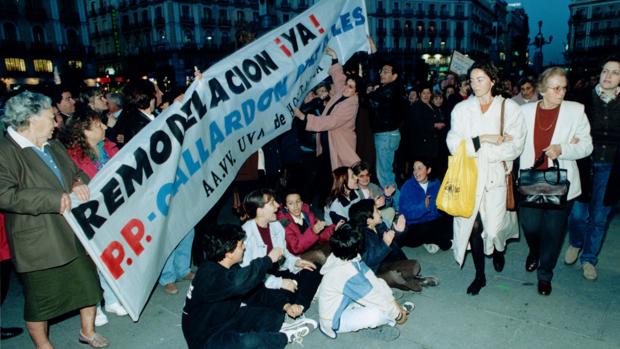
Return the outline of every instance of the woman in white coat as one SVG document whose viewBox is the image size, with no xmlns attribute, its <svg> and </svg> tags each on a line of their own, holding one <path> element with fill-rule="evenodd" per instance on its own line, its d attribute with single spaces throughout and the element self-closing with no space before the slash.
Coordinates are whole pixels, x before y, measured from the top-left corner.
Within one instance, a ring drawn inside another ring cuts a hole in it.
<svg viewBox="0 0 620 349">
<path fill-rule="evenodd" d="M 506 240 L 517 236 L 505 233 L 517 229 L 506 229 L 506 189 L 505 174 L 512 169 L 512 161 L 519 156 L 522 151 L 525 137 L 525 129 L 518 105 L 511 100 L 505 99 L 498 94 L 495 85 L 499 82 L 497 70 L 492 63 L 477 62 L 469 70 L 470 83 L 475 96 L 457 104 L 452 112 L 452 126 L 447 137 L 447 145 L 453 155 L 461 142 L 465 140 L 468 155 L 476 158 L 478 176 L 474 211 L 470 217 L 455 217 L 453 249 L 456 261 L 462 266 L 468 245 L 470 246 L 476 273 L 475 279 L 467 289 L 468 294 L 476 295 L 486 285 L 485 268 L 485 255 L 493 255 L 493 265 L 497 271 L 502 271 L 504 264 L 504 252 Z M 504 103 L 504 136 L 500 136 L 500 122 L 502 103 Z"/>
<path fill-rule="evenodd" d="M 570 183 L 566 207 L 557 209 L 547 209 L 527 207 L 521 207 L 519 211 L 519 220 L 529 246 L 529 252 L 525 266 L 528 272 L 538 269 L 538 292 L 542 295 L 549 295 L 552 289 L 551 282 L 553 271 L 560 252 L 566 229 L 567 219 L 573 200 L 581 194 L 581 185 L 576 160 L 589 156 L 593 149 L 589 123 L 582 104 L 564 100 L 567 84 L 566 72 L 561 67 L 553 67 L 544 71 L 539 78 L 538 89 L 543 99 L 536 103 L 525 104 L 521 108 L 527 131 L 525 147 L 520 159 L 520 169 L 531 168 L 542 153 L 545 156 L 542 169 L 552 166 L 552 160 L 558 159 L 560 168 L 567 170 L 567 176 Z"/>
</svg>

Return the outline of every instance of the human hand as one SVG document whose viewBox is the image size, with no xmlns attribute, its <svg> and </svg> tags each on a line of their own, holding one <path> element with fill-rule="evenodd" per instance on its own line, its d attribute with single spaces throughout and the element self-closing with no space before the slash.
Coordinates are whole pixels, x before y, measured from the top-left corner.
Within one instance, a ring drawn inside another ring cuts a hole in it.
<svg viewBox="0 0 620 349">
<path fill-rule="evenodd" d="M 63 193 L 61 197 L 60 207 L 59 209 L 59 213 L 62 214 L 66 211 L 71 208 L 71 202 L 69 194 L 65 193 Z"/>
<path fill-rule="evenodd" d="M 434 123 L 434 128 L 438 130 L 440 130 L 446 127 L 446 124 L 442 122 L 437 122 L 439 123 Z"/>
<path fill-rule="evenodd" d="M 580 139 L 576 137 L 573 137 L 570 142 L 570 144 L 578 144 L 580 141 Z"/>
<path fill-rule="evenodd" d="M 377 52 L 377 48 L 375 43 L 371 36 L 367 36 L 371 54 L 375 53 Z"/>
<path fill-rule="evenodd" d="M 122 144 L 124 144 L 124 135 L 122 134 L 118 134 L 116 138 L 117 143 Z"/>
<path fill-rule="evenodd" d="M 268 256 L 272 261 L 272 263 L 276 263 L 277 262 L 282 258 L 283 254 L 283 249 L 281 248 L 274 248 L 269 252 Z"/>
<path fill-rule="evenodd" d="M 194 79 L 197 80 L 202 80 L 203 76 L 202 72 L 199 70 L 197 66 L 194 66 L 194 73 L 193 71 Z"/>
<path fill-rule="evenodd" d="M 393 241 L 395 234 L 394 230 L 389 230 L 383 234 L 383 239 L 384 243 L 388 246 L 390 246 Z"/>
<path fill-rule="evenodd" d="M 304 113 L 298 108 L 293 108 L 294 116 L 298 118 L 303 121 L 305 118 L 306 117 Z"/>
<path fill-rule="evenodd" d="M 508 141 L 512 140 L 512 137 L 508 135 L 501 136 L 499 135 L 480 135 L 479 138 L 481 143 L 488 143 L 496 145 L 501 145 L 504 141 Z"/>
<path fill-rule="evenodd" d="M 304 307 L 301 305 L 288 303 L 284 305 L 283 309 L 287 314 L 290 318 L 295 318 L 303 314 Z"/>
<path fill-rule="evenodd" d="M 326 54 L 332 58 L 333 59 L 337 59 L 337 55 L 335 51 L 329 47 L 328 46 L 325 50 L 325 54 Z"/>
<path fill-rule="evenodd" d="M 283 279 L 281 288 L 290 292 L 294 293 L 297 289 L 297 283 L 295 280 L 289 279 Z"/>
<path fill-rule="evenodd" d="M 385 197 L 381 195 L 374 198 L 374 199 L 376 206 L 380 208 L 384 206 L 385 204 Z"/>
<path fill-rule="evenodd" d="M 385 187 L 383 192 L 386 197 L 390 197 L 394 194 L 396 189 L 394 185 L 389 185 Z"/>
<path fill-rule="evenodd" d="M 316 269 L 316 265 L 315 264 L 311 262 L 300 258 L 300 259 L 297 260 L 295 264 L 296 267 L 299 268 L 307 270 L 312 271 Z"/>
<path fill-rule="evenodd" d="M 313 232 L 318 235 L 325 227 L 325 222 L 320 220 L 317 220 L 317 221 L 313 227 Z"/>
<path fill-rule="evenodd" d="M 90 195 L 88 186 L 82 183 L 80 178 L 79 181 L 74 182 L 76 183 L 72 188 L 72 193 L 74 193 L 79 200 L 83 202 L 88 200 Z"/>
<path fill-rule="evenodd" d="M 344 219 L 343 221 L 342 218 L 336 225 L 335 230 L 337 230 L 343 225 L 346 223 Z"/>
<path fill-rule="evenodd" d="M 406 219 L 404 215 L 400 214 L 399 214 L 396 222 L 393 223 L 394 230 L 398 232 L 402 232 L 405 230 L 406 226 Z"/>
<path fill-rule="evenodd" d="M 562 153 L 561 145 L 557 144 L 552 144 L 542 150 L 546 153 L 545 154 L 549 159 L 554 160 L 558 158 Z"/>
</svg>

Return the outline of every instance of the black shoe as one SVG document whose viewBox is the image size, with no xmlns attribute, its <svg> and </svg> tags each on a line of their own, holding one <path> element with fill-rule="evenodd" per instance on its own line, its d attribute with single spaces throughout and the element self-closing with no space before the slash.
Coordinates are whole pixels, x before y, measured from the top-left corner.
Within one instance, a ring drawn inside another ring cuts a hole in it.
<svg viewBox="0 0 620 349">
<path fill-rule="evenodd" d="M 532 254 L 528 254 L 525 264 L 525 270 L 528 272 L 532 272 L 537 269 L 539 264 L 538 257 L 533 256 Z"/>
<path fill-rule="evenodd" d="M 6 328 L 2 327 L 1 330 L 1 340 L 9 339 L 17 336 L 22 334 L 23 333 L 23 329 L 22 328 L 12 327 Z"/>
<path fill-rule="evenodd" d="M 502 272 L 504 268 L 505 263 L 504 252 L 502 252 L 495 250 L 493 253 L 493 263 L 494 269 L 498 272 Z"/>
<path fill-rule="evenodd" d="M 486 279 L 484 276 L 480 278 L 476 277 L 467 289 L 467 294 L 476 295 L 478 294 L 481 289 L 482 288 L 486 286 Z"/>
<path fill-rule="evenodd" d="M 538 283 L 538 293 L 545 296 L 551 295 L 550 294 L 552 290 L 552 286 L 550 281 L 539 280 Z"/>
</svg>

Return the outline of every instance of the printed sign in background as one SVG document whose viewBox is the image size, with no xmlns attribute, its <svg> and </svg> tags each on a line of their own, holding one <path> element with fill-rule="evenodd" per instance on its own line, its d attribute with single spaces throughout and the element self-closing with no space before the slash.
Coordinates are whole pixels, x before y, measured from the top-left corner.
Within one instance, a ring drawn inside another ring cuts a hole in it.
<svg viewBox="0 0 620 349">
<path fill-rule="evenodd" d="M 474 63 L 475 61 L 459 52 L 455 50 L 452 55 L 449 70 L 459 75 L 466 75 L 469 69 Z"/>
<path fill-rule="evenodd" d="M 325 47 L 331 47 L 337 52 L 340 62 L 344 62 L 358 51 L 367 51 L 368 24 L 364 0 L 329 1 L 323 0 L 282 26 L 268 33 L 205 71 L 201 80 L 194 82 L 186 92 L 182 103 L 175 103 L 140 132 L 90 182 L 91 199 L 81 203 L 73 196 L 73 208 L 65 217 L 133 320 L 137 321 L 168 256 L 184 236 L 214 205 L 232 181 L 245 159 L 267 142 L 290 128 L 293 108 L 299 105 L 308 91 L 326 77 L 331 60 L 324 55 Z"/>
</svg>

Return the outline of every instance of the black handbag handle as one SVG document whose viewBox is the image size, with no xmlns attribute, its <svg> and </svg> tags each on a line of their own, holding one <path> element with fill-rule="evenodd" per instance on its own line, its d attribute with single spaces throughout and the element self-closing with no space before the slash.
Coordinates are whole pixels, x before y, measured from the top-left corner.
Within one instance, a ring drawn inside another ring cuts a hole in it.
<svg viewBox="0 0 620 349">
<path fill-rule="evenodd" d="M 548 168 L 551 170 L 555 170 L 557 177 L 557 182 L 561 181 L 560 180 L 560 169 L 559 162 L 556 157 L 556 159 L 552 160 L 554 165 L 552 168 Z M 543 151 L 540 156 L 535 162 L 531 168 L 531 169 L 535 169 L 539 167 L 544 163 L 545 159 L 545 152 Z"/>
</svg>

